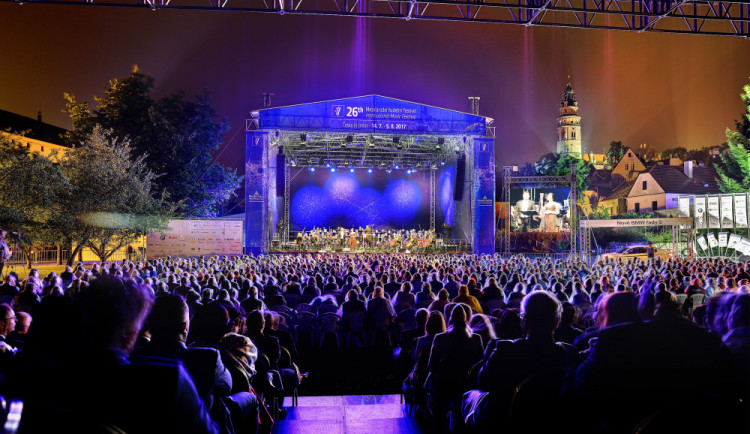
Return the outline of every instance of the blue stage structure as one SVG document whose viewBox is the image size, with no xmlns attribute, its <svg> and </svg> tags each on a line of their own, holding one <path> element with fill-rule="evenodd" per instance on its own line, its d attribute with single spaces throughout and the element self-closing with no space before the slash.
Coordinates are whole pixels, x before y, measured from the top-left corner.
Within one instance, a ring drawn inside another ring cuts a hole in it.
<svg viewBox="0 0 750 434">
<path fill-rule="evenodd" d="M 385 214 L 400 222 L 413 215 L 414 221 L 405 223 L 406 227 L 441 230 L 443 224 L 452 226 L 452 241 L 463 242 L 472 251 L 479 254 L 494 254 L 495 224 L 495 176 L 493 119 L 477 115 L 376 95 L 358 97 L 255 110 L 246 125 L 246 159 L 245 182 L 246 200 L 245 251 L 254 254 L 269 253 L 272 240 L 282 245 L 289 240 L 289 231 L 310 230 L 302 222 L 332 221 L 333 217 L 316 220 L 313 213 L 349 212 L 355 215 L 352 221 L 375 228 L 388 228 L 395 220 L 384 218 Z M 290 212 L 305 209 L 305 219 L 296 219 Z M 330 174 L 331 179 L 323 185 L 321 169 Z M 343 195 L 347 202 L 342 205 L 341 188 L 348 188 Z M 371 207 L 355 202 L 371 200 Z M 302 196 L 315 198 L 304 203 Z M 429 215 L 425 210 L 429 196 Z"/>
</svg>

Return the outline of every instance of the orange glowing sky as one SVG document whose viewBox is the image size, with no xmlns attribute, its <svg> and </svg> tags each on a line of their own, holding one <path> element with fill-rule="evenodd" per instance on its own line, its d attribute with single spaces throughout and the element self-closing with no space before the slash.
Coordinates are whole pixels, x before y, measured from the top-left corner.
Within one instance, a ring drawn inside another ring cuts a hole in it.
<svg viewBox="0 0 750 434">
<path fill-rule="evenodd" d="M 583 144 L 586 151 L 603 152 L 610 140 L 622 140 L 626 145 L 651 144 L 657 149 L 678 146 L 689 148 L 720 144 L 742 111 L 740 88 L 750 80 L 750 40 L 715 36 L 648 34 L 594 30 L 531 28 L 508 25 L 265 15 L 236 13 L 104 8 L 2 3 L 0 7 L 0 51 L 4 64 L 0 71 L 0 108 L 33 117 L 41 106 L 45 121 L 65 127 L 71 126 L 62 110 L 64 91 L 92 101 L 110 78 L 127 76 L 133 64 L 156 78 L 156 95 L 163 95 L 183 89 L 191 96 L 206 88 L 213 91 L 218 114 L 229 119 L 232 128 L 218 154 L 222 162 L 240 168 L 244 157 L 244 118 L 261 104 L 261 92 L 275 92 L 275 106 L 374 93 L 462 111 L 467 109 L 466 96 L 481 96 L 482 114 L 496 118 L 498 165 L 523 164 L 555 149 L 555 120 L 568 73 L 572 78 L 583 120 Z"/>
</svg>

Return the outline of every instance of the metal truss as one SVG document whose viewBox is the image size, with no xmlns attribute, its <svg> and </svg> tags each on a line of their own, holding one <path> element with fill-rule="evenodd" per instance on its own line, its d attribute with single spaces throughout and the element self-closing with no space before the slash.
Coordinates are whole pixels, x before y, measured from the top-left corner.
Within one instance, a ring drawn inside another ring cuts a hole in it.
<svg viewBox="0 0 750 434">
<path fill-rule="evenodd" d="M 430 230 L 435 231 L 436 219 L 436 169 L 430 169 Z"/>
<path fill-rule="evenodd" d="M 318 167 L 392 169 L 398 166 L 403 169 L 420 170 L 427 170 L 435 168 L 455 158 L 457 154 L 465 153 L 471 142 L 470 136 L 440 136 L 426 135 L 422 136 L 381 134 L 335 133 L 315 131 L 306 132 L 292 131 L 278 131 L 270 133 L 270 145 L 282 149 L 290 166 Z"/>
<path fill-rule="evenodd" d="M 499 23 L 534 26 L 624 30 L 635 32 L 653 32 L 737 36 L 747 38 L 750 34 L 750 0 L 721 1 L 647 0 L 477 0 L 462 1 L 442 0 L 75 0 L 0 0 L 20 4 L 28 3 L 102 6 L 162 9 L 227 11 L 306 15 L 341 16 L 488 23 Z"/>
</svg>

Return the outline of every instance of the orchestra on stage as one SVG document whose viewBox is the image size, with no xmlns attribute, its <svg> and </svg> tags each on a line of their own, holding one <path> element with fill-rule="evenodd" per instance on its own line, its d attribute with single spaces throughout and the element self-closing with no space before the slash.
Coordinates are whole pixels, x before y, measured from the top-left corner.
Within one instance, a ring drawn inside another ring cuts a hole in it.
<svg viewBox="0 0 750 434">
<path fill-rule="evenodd" d="M 369 226 L 362 228 L 315 228 L 311 230 L 298 232 L 294 241 L 295 248 L 301 250 L 330 251 L 341 250 L 345 251 L 368 250 L 391 251 L 430 251 L 434 249 L 436 244 L 436 236 L 434 230 L 374 230 Z"/>
</svg>

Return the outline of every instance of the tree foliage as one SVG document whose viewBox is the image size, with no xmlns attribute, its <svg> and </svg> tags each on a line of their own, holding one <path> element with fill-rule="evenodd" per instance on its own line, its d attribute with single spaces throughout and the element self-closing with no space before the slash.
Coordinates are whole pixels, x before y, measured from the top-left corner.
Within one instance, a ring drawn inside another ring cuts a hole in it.
<svg viewBox="0 0 750 434">
<path fill-rule="evenodd" d="M 717 179 L 718 184 L 723 193 L 741 193 L 750 191 L 750 84 L 746 84 L 743 88 L 743 92 L 741 96 L 745 106 L 745 112 L 743 115 L 744 122 L 736 122 L 737 131 L 732 130 L 727 128 L 726 133 L 729 151 L 727 155 L 721 155 L 722 165 L 716 165 L 716 169 L 719 176 Z"/>
<path fill-rule="evenodd" d="M 590 176 L 594 166 L 580 158 L 570 155 L 563 155 L 555 153 L 549 156 L 549 158 L 545 159 L 544 164 L 537 166 L 537 175 L 562 176 L 570 174 L 570 164 L 576 164 L 577 168 L 577 182 L 578 192 L 587 191 L 590 180 Z"/>
<path fill-rule="evenodd" d="M 86 102 L 78 102 L 74 95 L 66 94 L 66 109 L 73 123 L 73 130 L 67 138 L 73 142 L 79 141 L 90 134 L 97 125 L 107 132 L 113 143 L 128 141 L 135 155 L 143 156 L 145 167 L 158 176 L 151 181 L 156 191 L 165 193 L 165 199 L 175 205 L 175 214 L 184 217 L 208 217 L 217 215 L 220 205 L 232 196 L 241 183 L 235 171 L 213 161 L 212 154 L 219 147 L 228 128 L 227 121 L 217 121 L 210 94 L 206 92 L 192 100 L 187 100 L 182 92 L 159 99 L 152 98 L 151 93 L 154 86 L 153 77 L 140 73 L 136 68 L 127 79 L 112 79 L 105 88 L 103 97 L 96 98 L 96 108 L 92 110 Z"/>
<path fill-rule="evenodd" d="M 675 148 L 670 148 L 663 150 L 660 154 L 660 159 L 667 159 L 672 157 L 676 157 L 684 161 L 688 159 L 688 150 L 684 147 L 673 147 Z"/>
<path fill-rule="evenodd" d="M 82 247 L 90 247 L 103 263 L 115 252 L 139 237 L 165 228 L 171 209 L 162 199 L 155 198 L 152 191 L 154 175 L 146 166 L 144 156 L 133 157 L 129 142 L 114 142 L 112 133 L 95 127 L 90 134 L 61 160 L 62 171 L 70 182 L 69 194 L 58 198 L 66 212 L 60 214 L 57 225 L 71 245 L 70 263 Z"/>
<path fill-rule="evenodd" d="M 606 153 L 607 160 L 611 162 L 613 168 L 617 164 L 624 155 L 626 148 L 621 141 L 611 141 L 608 149 Z"/>
<path fill-rule="evenodd" d="M 69 191 L 69 183 L 57 164 L 44 156 L 27 153 L 20 143 L 16 142 L 10 134 L 0 134 L 0 227 L 17 234 L 10 238 L 18 242 L 18 247 L 27 259 L 27 266 L 31 267 L 31 253 L 34 246 L 56 244 L 58 234 L 53 222 L 63 210 L 56 199 Z"/>
</svg>

